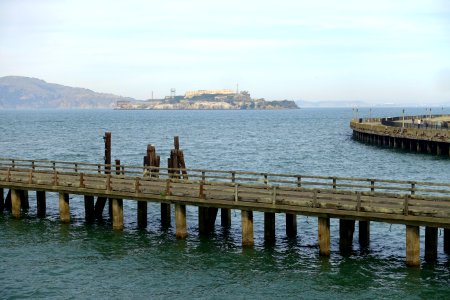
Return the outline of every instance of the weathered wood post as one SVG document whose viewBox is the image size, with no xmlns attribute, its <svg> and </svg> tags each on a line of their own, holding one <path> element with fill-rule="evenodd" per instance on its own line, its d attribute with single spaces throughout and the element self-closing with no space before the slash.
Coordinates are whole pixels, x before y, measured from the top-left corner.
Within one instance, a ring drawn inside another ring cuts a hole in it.
<svg viewBox="0 0 450 300">
<path fill-rule="evenodd" d="M 186 214 L 186 205 L 180 204 L 175 204 L 175 211 L 176 231 L 176 238 L 179 239 L 185 239 L 187 236 Z"/>
<path fill-rule="evenodd" d="M 86 223 L 93 223 L 95 220 L 95 213 L 94 196 L 89 195 L 85 195 L 84 197 L 85 215 L 85 219 Z"/>
<path fill-rule="evenodd" d="M 231 209 L 223 208 L 221 208 L 221 226 L 224 227 L 230 227 L 231 225 Z M 237 173 L 233 172 L 231 174 L 231 182 L 234 183 L 236 182 L 236 174 Z"/>
<path fill-rule="evenodd" d="M 361 248 L 366 248 L 369 246 L 370 242 L 370 221 L 359 221 L 359 243 Z"/>
<path fill-rule="evenodd" d="M 111 162 L 111 132 L 105 132 L 104 140 L 105 146 L 105 164 L 104 173 L 106 174 L 110 174 Z M 98 197 L 95 206 L 95 215 L 96 219 L 101 220 L 102 220 L 103 216 L 103 211 L 107 201 L 107 197 Z"/>
<path fill-rule="evenodd" d="M 112 217 L 113 229 L 116 230 L 123 230 L 124 224 L 123 203 L 123 199 L 119 199 L 116 198 L 112 199 Z M 120 175 L 121 174 L 120 167 L 120 160 L 115 160 L 116 170 L 116 175 Z"/>
<path fill-rule="evenodd" d="M 69 223 L 70 221 L 70 213 L 69 198 L 69 194 L 60 192 L 59 195 L 59 203 L 60 219 L 62 223 Z"/>
<path fill-rule="evenodd" d="M 37 210 L 37 216 L 40 218 L 44 218 L 46 215 L 46 192 L 44 191 L 36 191 Z"/>
<path fill-rule="evenodd" d="M 340 242 L 339 240 L 340 251 L 345 254 L 346 254 L 352 250 L 353 238 L 354 231 L 355 227 L 355 220 L 353 220 L 339 219 L 339 226 Z"/>
<path fill-rule="evenodd" d="M 21 214 L 21 195 L 22 191 L 14 189 L 11 189 L 11 208 L 12 216 L 15 218 L 20 218 Z"/>
<path fill-rule="evenodd" d="M 450 229 L 444 228 L 443 246 L 444 253 L 448 255 L 450 254 Z"/>
<path fill-rule="evenodd" d="M 441 143 L 437 142 L 436 143 L 436 153 L 438 156 L 442 155 L 442 151 L 443 153 L 442 148 L 443 148 Z"/>
<path fill-rule="evenodd" d="M 253 224 L 253 211 L 248 211 L 242 210 L 241 213 L 241 218 L 242 226 L 241 224 L 242 230 L 242 246 L 245 247 L 251 247 L 254 245 Z"/>
<path fill-rule="evenodd" d="M 113 222 L 113 229 L 116 230 L 123 230 L 124 226 L 123 207 L 123 199 L 118 199 L 114 198 L 113 200 L 112 198 Z"/>
<path fill-rule="evenodd" d="M 276 238 L 275 235 L 275 213 L 269 212 L 264 212 L 264 238 L 266 243 L 274 243 Z"/>
<path fill-rule="evenodd" d="M 319 255 L 322 256 L 330 256 L 330 218 L 326 217 L 318 217 L 318 231 L 319 251 Z"/>
<path fill-rule="evenodd" d="M 28 210 L 30 206 L 29 205 L 28 190 L 21 190 L 20 195 L 21 205 L 21 209 L 26 211 Z"/>
<path fill-rule="evenodd" d="M 406 265 L 412 267 L 416 267 L 420 265 L 420 235 L 419 226 L 416 226 L 406 225 Z"/>
<path fill-rule="evenodd" d="M 437 257 L 438 237 L 438 228 L 436 227 L 432 227 L 426 226 L 425 229 L 425 260 L 428 262 L 432 262 L 436 261 Z"/>
</svg>

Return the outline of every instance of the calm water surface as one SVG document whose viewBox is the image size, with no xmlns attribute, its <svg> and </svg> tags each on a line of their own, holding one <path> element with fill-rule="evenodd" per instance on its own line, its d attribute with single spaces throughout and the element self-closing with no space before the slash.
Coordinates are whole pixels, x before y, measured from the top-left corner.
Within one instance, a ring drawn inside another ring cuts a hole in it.
<svg viewBox="0 0 450 300">
<path fill-rule="evenodd" d="M 0 298 L 306 298 L 447 298 L 450 291 L 449 257 L 442 252 L 442 234 L 440 230 L 438 261 L 434 264 L 423 263 L 420 269 L 406 268 L 404 264 L 405 248 L 405 227 L 400 225 L 372 223 L 370 249 L 360 249 L 355 238 L 352 254 L 343 258 L 338 251 L 338 220 L 331 221 L 331 258 L 320 258 L 318 254 L 316 218 L 298 216 L 298 238 L 286 239 L 284 233 L 284 215 L 277 215 L 277 240 L 274 246 L 263 245 L 263 213 L 255 213 L 255 248 L 250 250 L 241 248 L 240 211 L 232 211 L 232 227 L 227 231 L 218 225 L 211 239 L 198 237 L 197 208 L 188 206 L 188 238 L 184 241 L 176 241 L 173 229 L 163 230 L 159 227 L 159 205 L 149 204 L 149 227 L 138 231 L 136 221 L 136 202 L 125 201 L 125 231 L 113 233 L 110 222 L 84 225 L 83 199 L 78 196 L 71 196 L 71 225 L 59 224 L 56 194 L 48 194 L 46 219 L 36 219 L 35 194 L 30 192 L 31 208 L 22 220 L 15 220 L 7 213 L 0 215 Z M 154 144 L 163 161 L 167 159 L 175 135 L 179 135 L 188 167 L 291 173 L 310 175 L 328 175 L 450 182 L 450 159 L 364 145 L 352 140 L 348 122 L 352 117 L 352 109 L 303 109 L 292 111 L 123 111 L 99 110 L 0 111 L 0 156 L 7 157 L 78 161 L 101 163 L 103 159 L 103 132 L 112 131 L 112 158 L 121 160 L 122 164 L 140 165 L 148 143 Z M 372 109 L 372 116 L 401 116 L 401 109 Z M 424 110 L 409 108 L 408 113 L 424 114 Z M 423 231 L 420 249 L 423 253 Z M 359 115 L 368 116 L 363 110 Z"/>
</svg>

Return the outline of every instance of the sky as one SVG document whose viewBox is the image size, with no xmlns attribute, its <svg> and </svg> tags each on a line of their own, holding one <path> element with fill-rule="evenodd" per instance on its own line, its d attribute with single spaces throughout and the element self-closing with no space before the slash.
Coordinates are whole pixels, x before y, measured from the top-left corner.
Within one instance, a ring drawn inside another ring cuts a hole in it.
<svg viewBox="0 0 450 300">
<path fill-rule="evenodd" d="M 139 99 L 160 98 L 170 94 L 171 87 L 180 95 L 188 90 L 207 89 L 236 89 L 249 91 L 253 97 L 271 100 L 344 101 L 362 101 L 374 104 L 419 104 L 450 103 L 450 0 L 395 0 L 358 1 L 248 0 L 207 1 L 203 0 L 130 0 L 126 1 L 80 0 L 73 1 L 55 0 L 0 0 L 0 76 L 16 75 L 40 78 L 49 82 L 88 88 L 98 92 L 107 92 Z"/>
</svg>

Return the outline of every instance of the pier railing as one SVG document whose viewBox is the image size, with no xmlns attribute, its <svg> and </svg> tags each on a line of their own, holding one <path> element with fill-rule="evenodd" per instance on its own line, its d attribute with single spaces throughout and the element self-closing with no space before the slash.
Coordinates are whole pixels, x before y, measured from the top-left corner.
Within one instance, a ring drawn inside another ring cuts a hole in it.
<svg viewBox="0 0 450 300">
<path fill-rule="evenodd" d="M 97 180 L 100 184 L 105 184 L 104 188 L 107 189 L 108 180 L 129 180 L 137 178 L 141 181 L 165 181 L 169 179 L 173 181 L 186 182 L 221 183 L 231 186 L 235 185 L 268 188 L 278 187 L 284 189 L 321 190 L 344 191 L 359 192 L 363 194 L 369 194 L 373 193 L 403 196 L 407 195 L 414 196 L 419 196 L 432 199 L 437 198 L 450 198 L 450 183 L 443 183 L 424 181 L 399 180 L 368 178 L 325 176 L 318 176 L 299 174 L 291 174 L 256 172 L 215 170 L 209 169 L 178 169 L 160 168 L 149 166 L 144 167 L 140 166 L 94 164 L 77 162 L 73 162 L 0 158 L 0 171 L 6 181 L 12 180 L 12 175 L 23 177 L 27 175 L 30 182 L 34 182 L 34 178 L 48 177 L 48 184 L 58 185 L 63 178 L 68 177 L 78 177 L 80 186 L 89 179 L 93 181 Z"/>
</svg>

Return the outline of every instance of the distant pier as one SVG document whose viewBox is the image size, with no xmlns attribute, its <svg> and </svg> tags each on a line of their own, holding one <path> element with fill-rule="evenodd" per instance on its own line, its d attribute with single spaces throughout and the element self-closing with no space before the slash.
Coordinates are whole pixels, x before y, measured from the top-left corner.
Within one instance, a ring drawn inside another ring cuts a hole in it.
<svg viewBox="0 0 450 300">
<path fill-rule="evenodd" d="M 406 116 L 387 118 L 365 118 L 353 119 L 350 124 L 353 131 L 353 138 L 368 144 L 401 149 L 413 152 L 450 156 L 450 115 L 418 115 L 416 116 Z"/>
</svg>

